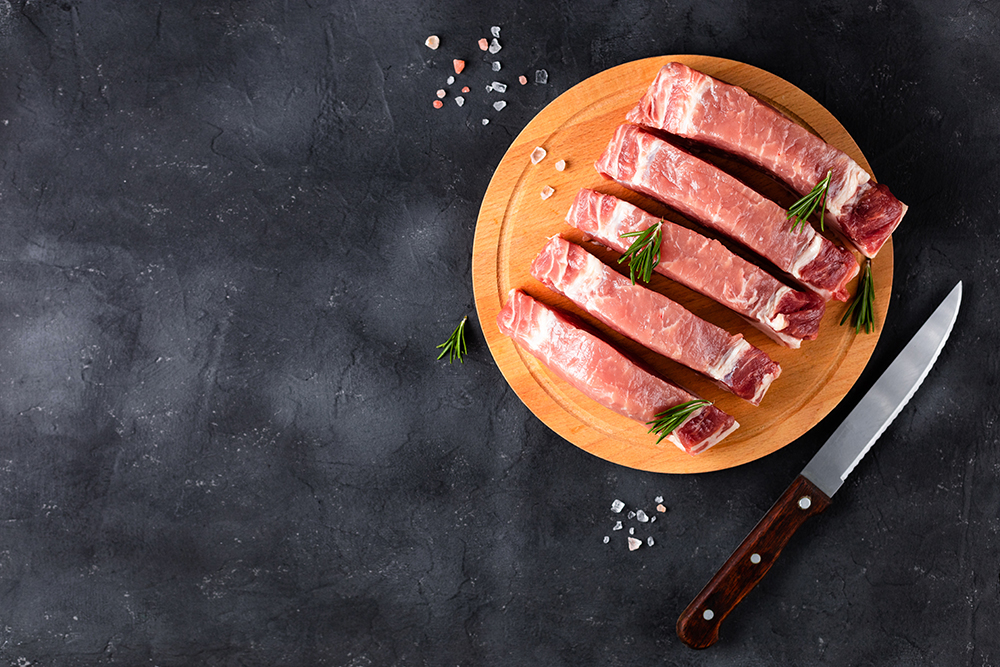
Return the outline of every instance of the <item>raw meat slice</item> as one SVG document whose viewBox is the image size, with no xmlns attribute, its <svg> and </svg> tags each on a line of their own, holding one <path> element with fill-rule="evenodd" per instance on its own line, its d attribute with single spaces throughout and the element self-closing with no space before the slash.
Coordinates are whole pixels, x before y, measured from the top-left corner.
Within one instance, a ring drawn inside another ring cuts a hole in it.
<svg viewBox="0 0 1000 667">
<path fill-rule="evenodd" d="M 650 349 L 709 377 L 722 387 L 757 406 L 770 385 L 782 369 L 762 351 L 747 342 L 742 335 L 731 335 L 723 329 L 702 319 L 667 297 L 639 285 L 607 266 L 580 246 L 555 235 L 550 239 L 531 265 L 531 274 L 551 289 L 566 296 L 579 306 L 612 328 Z"/>
<path fill-rule="evenodd" d="M 638 104 L 626 117 L 630 122 L 658 129 L 719 148 L 761 167 L 783 181 L 796 192 L 804 196 L 831 171 L 832 177 L 828 193 L 826 219 L 867 257 L 874 257 L 906 213 L 907 207 L 892 195 L 885 185 L 875 183 L 864 169 L 845 154 L 738 87 L 724 83 L 675 61 L 664 66 Z"/>
<path fill-rule="evenodd" d="M 848 300 L 846 285 L 859 271 L 858 263 L 850 252 L 836 246 L 807 224 L 793 232 L 785 210 L 728 174 L 634 125 L 625 124 L 619 127 L 596 166 L 598 171 L 630 188 L 659 200 L 694 220 L 734 239 L 767 259 L 805 286 L 827 299 Z"/>
<path fill-rule="evenodd" d="M 737 256 L 716 240 L 709 239 L 694 231 L 664 220 L 661 229 L 661 257 L 657 272 L 698 292 L 737 312 L 774 340 L 789 347 L 798 348 L 802 340 L 815 340 L 825 310 L 825 301 L 817 295 L 792 289 L 758 267 Z M 566 218 L 568 223 L 604 245 L 621 253 L 627 250 L 629 243 L 621 234 L 646 229 L 660 220 L 656 217 L 623 200 L 584 188 L 578 193 Z"/>
<path fill-rule="evenodd" d="M 609 344 L 578 326 L 567 317 L 518 290 L 511 290 L 506 303 L 496 317 L 499 330 L 537 358 L 556 374 L 587 396 L 608 408 L 643 423 L 653 420 L 657 414 L 672 407 L 697 399 L 697 397 L 641 368 Z M 666 438 L 684 451 L 693 455 L 704 451 L 720 441 L 739 426 L 735 419 L 710 404 L 695 411 Z"/>
</svg>

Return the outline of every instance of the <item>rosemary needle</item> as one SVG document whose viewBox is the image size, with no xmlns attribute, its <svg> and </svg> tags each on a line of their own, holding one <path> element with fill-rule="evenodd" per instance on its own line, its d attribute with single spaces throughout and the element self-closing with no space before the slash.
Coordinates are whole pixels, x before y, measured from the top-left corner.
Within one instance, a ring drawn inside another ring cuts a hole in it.
<svg viewBox="0 0 1000 667">
<path fill-rule="evenodd" d="M 860 275 L 856 294 L 850 306 L 839 323 L 843 325 L 853 313 L 853 323 L 855 327 L 856 333 L 860 333 L 863 328 L 865 333 L 871 333 L 875 328 L 874 305 L 875 296 L 873 280 L 871 269 L 871 260 L 867 259 L 863 270 Z"/>
<path fill-rule="evenodd" d="M 792 226 L 790 231 L 795 232 L 801 231 L 814 211 L 819 207 L 820 211 L 820 230 L 825 232 L 825 212 L 827 195 L 833 171 L 828 171 L 827 175 L 806 195 L 794 203 L 788 210 L 785 219 L 792 218 Z"/>
<path fill-rule="evenodd" d="M 466 315 L 445 342 L 436 347 L 443 350 L 436 359 L 441 360 L 446 354 L 450 365 L 456 359 L 464 364 L 462 356 L 467 353 L 465 337 L 465 325 L 468 319 Z"/>
<path fill-rule="evenodd" d="M 644 230 L 624 233 L 619 236 L 623 238 L 636 238 L 618 261 L 619 265 L 628 259 L 631 281 L 635 285 L 637 274 L 643 281 L 648 283 L 651 279 L 653 270 L 660 262 L 660 251 L 662 235 L 661 231 L 662 220 Z"/>
<path fill-rule="evenodd" d="M 697 399 L 675 406 L 656 415 L 655 419 L 645 423 L 651 427 L 648 432 L 660 434 L 657 444 L 669 435 L 691 415 L 695 411 L 712 403 L 702 399 Z"/>
</svg>

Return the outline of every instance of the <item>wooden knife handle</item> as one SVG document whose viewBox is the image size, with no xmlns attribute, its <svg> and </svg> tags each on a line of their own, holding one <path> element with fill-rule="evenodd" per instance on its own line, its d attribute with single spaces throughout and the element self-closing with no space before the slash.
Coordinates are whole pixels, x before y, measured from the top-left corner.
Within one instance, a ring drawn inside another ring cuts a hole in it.
<svg viewBox="0 0 1000 667">
<path fill-rule="evenodd" d="M 713 644 L 718 638 L 719 625 L 765 575 L 794 533 L 808 518 L 823 511 L 831 504 L 832 500 L 801 474 L 790 485 L 705 587 L 680 615 L 676 625 L 677 637 L 693 648 L 705 648 Z"/>
</svg>

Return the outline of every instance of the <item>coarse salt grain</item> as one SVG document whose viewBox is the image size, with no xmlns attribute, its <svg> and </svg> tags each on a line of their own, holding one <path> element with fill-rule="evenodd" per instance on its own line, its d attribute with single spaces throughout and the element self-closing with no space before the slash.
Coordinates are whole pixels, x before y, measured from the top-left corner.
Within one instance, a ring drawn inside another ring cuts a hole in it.
<svg viewBox="0 0 1000 667">
<path fill-rule="evenodd" d="M 537 164 L 543 159 L 544 159 L 547 153 L 545 149 L 541 147 L 535 147 L 530 156 L 532 164 Z"/>
<path fill-rule="evenodd" d="M 611 510 L 615 513 L 620 513 L 622 509 L 624 509 L 625 505 L 623 502 L 616 498 L 611 505 Z"/>
<path fill-rule="evenodd" d="M 617 521 L 615 525 L 612 530 L 615 531 L 622 530 L 623 526 L 621 521 Z"/>
<path fill-rule="evenodd" d="M 489 47 L 489 42 L 485 38 L 481 38 L 478 42 L 479 48 L 483 51 L 487 51 Z"/>
<path fill-rule="evenodd" d="M 443 102 L 438 99 L 433 101 L 433 107 L 439 109 L 443 107 Z"/>
<path fill-rule="evenodd" d="M 634 511 L 629 511 L 628 515 L 627 515 L 629 519 L 631 519 L 635 518 L 636 514 Z"/>
<path fill-rule="evenodd" d="M 634 527 L 630 527 L 632 528 L 629 528 L 629 533 L 630 535 L 634 535 Z"/>
<path fill-rule="evenodd" d="M 488 47 L 488 53 L 495 54 L 501 50 L 502 48 L 500 44 L 495 37 L 490 43 Z"/>
<path fill-rule="evenodd" d="M 455 77 L 453 76 L 449 76 L 446 81 L 447 85 L 450 85 L 454 84 L 455 80 Z"/>
<path fill-rule="evenodd" d="M 628 547 L 631 552 L 637 549 L 642 545 L 641 541 L 633 537 L 628 537 Z"/>
<path fill-rule="evenodd" d="M 667 508 L 661 503 L 656 506 L 657 511 L 661 513 L 665 512 Z"/>
<path fill-rule="evenodd" d="M 664 499 L 663 496 L 657 496 L 654 498 L 654 502 L 658 503 L 662 503 Z"/>
<path fill-rule="evenodd" d="M 547 185 L 541 190 L 540 196 L 543 200 L 547 199 L 555 193 L 554 189 Z"/>
<path fill-rule="evenodd" d="M 469 93 L 470 92 L 470 88 L 468 86 L 464 86 L 461 92 L 465 93 Z"/>
<path fill-rule="evenodd" d="M 519 76 L 518 80 L 521 85 L 526 85 L 528 81 L 526 76 L 522 75 L 520 76 Z"/>
<path fill-rule="evenodd" d="M 499 38 L 500 34 L 500 30 L 501 30 L 499 26 L 493 26 L 490 30 L 493 37 L 498 38 Z"/>
<path fill-rule="evenodd" d="M 491 66 L 492 70 L 492 71 L 497 72 L 501 70 L 501 63 L 498 61 L 494 61 Z"/>
<path fill-rule="evenodd" d="M 438 36 L 434 35 L 430 35 L 425 41 L 425 46 L 433 50 L 438 49 L 440 44 L 440 40 Z"/>
<path fill-rule="evenodd" d="M 603 541 L 605 544 L 609 543 L 610 539 L 609 536 L 604 536 Z"/>
<path fill-rule="evenodd" d="M 498 111 L 502 110 L 506 105 L 507 103 L 502 100 L 501 100 L 494 102 L 493 107 Z"/>
<path fill-rule="evenodd" d="M 654 544 L 654 540 L 651 536 L 647 538 L 647 542 L 648 546 L 652 547 Z"/>
<path fill-rule="evenodd" d="M 655 522 L 657 517 L 655 515 L 650 517 L 650 523 Z"/>
<path fill-rule="evenodd" d="M 460 74 L 464 69 L 465 65 L 465 61 L 458 59 L 453 59 L 453 67 L 456 74 Z"/>
<path fill-rule="evenodd" d="M 546 84 L 548 79 L 548 74 L 545 69 L 541 69 L 535 71 L 535 83 L 540 84 Z"/>
<path fill-rule="evenodd" d="M 648 517 L 644 511 L 640 509 L 636 513 L 636 517 L 638 521 L 643 523 L 648 522 Z"/>
<path fill-rule="evenodd" d="M 436 94 L 439 99 L 443 99 L 446 95 L 446 91 L 444 89 L 441 89 L 437 90 Z"/>
<path fill-rule="evenodd" d="M 482 121 L 481 121 L 484 126 L 489 124 L 489 119 L 485 118 L 483 118 Z"/>
<path fill-rule="evenodd" d="M 465 101 L 464 97 L 460 96 L 456 96 L 455 99 L 456 104 L 460 107 L 464 105 Z"/>
<path fill-rule="evenodd" d="M 566 166 L 566 161 L 564 160 L 559 160 L 554 165 L 556 170 L 561 172 L 565 170 Z"/>
<path fill-rule="evenodd" d="M 507 85 L 504 83 L 495 81 L 490 84 L 493 91 L 500 93 L 505 93 L 507 89 Z"/>
</svg>

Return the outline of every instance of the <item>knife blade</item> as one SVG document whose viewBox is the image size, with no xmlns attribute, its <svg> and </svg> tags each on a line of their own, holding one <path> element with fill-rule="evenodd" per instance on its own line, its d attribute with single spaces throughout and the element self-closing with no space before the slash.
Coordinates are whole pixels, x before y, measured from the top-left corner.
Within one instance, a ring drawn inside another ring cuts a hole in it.
<svg viewBox="0 0 1000 667">
<path fill-rule="evenodd" d="M 676 625 L 677 637 L 693 648 L 707 648 L 718 639 L 719 625 L 765 575 L 794 533 L 808 518 L 825 510 L 844 481 L 910 399 L 933 366 L 950 334 L 958 315 L 962 294 L 960 281 L 942 302 L 861 400 L 710 581 L 681 614 Z"/>
</svg>

